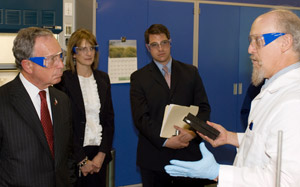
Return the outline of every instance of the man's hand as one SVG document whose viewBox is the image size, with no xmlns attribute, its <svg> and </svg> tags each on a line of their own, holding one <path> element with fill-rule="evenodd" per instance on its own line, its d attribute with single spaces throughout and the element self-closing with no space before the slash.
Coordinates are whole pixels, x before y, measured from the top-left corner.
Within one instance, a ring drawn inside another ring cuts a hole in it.
<svg viewBox="0 0 300 187">
<path fill-rule="evenodd" d="M 199 147 L 203 157 L 201 160 L 197 161 L 186 161 L 172 160 L 170 161 L 171 165 L 169 165 L 165 166 L 165 170 L 169 175 L 174 176 L 186 177 L 195 178 L 202 178 L 207 179 L 214 180 L 218 177 L 219 173 L 219 168 L 220 166 L 216 161 L 214 157 L 211 152 L 209 152 L 205 146 L 206 145 L 202 142 Z"/>
<path fill-rule="evenodd" d="M 193 131 L 186 129 L 181 128 L 177 126 L 174 126 L 176 130 L 180 131 L 179 132 L 179 135 L 171 137 L 172 138 L 167 139 L 165 146 L 166 147 L 173 149 L 181 149 L 187 147 L 189 145 L 189 141 L 190 141 L 197 136 L 196 135 Z"/>
<path fill-rule="evenodd" d="M 180 139 L 180 141 L 185 142 L 189 142 L 196 137 L 196 135 L 194 131 L 187 129 L 181 128 L 177 126 L 174 126 L 175 129 L 179 131 L 179 135 L 178 135 Z"/>
<path fill-rule="evenodd" d="M 239 146 L 237 135 L 236 133 L 229 131 L 228 132 L 225 128 L 218 124 L 208 121 L 207 120 L 207 124 L 218 130 L 220 133 L 218 137 L 214 140 L 208 137 L 197 131 L 197 133 L 200 137 L 208 142 L 214 147 L 216 147 L 227 144 L 230 144 L 236 147 L 240 147 Z"/>
</svg>

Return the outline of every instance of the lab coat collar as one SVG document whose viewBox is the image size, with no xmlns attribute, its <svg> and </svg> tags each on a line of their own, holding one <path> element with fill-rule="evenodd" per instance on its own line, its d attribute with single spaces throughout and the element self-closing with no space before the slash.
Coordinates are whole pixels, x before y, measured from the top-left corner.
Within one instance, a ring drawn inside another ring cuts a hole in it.
<svg viewBox="0 0 300 187">
<path fill-rule="evenodd" d="M 259 93 L 255 99 L 259 99 L 263 97 L 266 93 L 274 94 L 275 93 L 279 90 L 286 86 L 295 82 L 299 82 L 300 85 L 300 67 L 298 67 L 282 74 L 276 78 L 276 79 L 269 83 L 266 87 L 262 88 L 260 93 Z"/>
</svg>

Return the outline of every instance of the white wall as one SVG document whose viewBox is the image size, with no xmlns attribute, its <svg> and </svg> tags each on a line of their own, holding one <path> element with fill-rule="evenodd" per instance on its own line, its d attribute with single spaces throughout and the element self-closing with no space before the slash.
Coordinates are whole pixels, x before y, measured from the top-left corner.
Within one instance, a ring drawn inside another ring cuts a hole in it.
<svg viewBox="0 0 300 187">
<path fill-rule="evenodd" d="M 7 63 L 14 63 L 14 59 L 12 51 L 13 41 L 16 35 L 16 33 L 0 33 L 0 54 L 1 52 L 0 59 L 0 64 Z"/>
</svg>

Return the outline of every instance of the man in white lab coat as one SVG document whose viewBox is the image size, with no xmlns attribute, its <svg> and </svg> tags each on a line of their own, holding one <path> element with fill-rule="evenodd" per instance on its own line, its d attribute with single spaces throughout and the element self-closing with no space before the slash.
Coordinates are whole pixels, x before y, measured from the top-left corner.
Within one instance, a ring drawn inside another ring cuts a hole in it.
<svg viewBox="0 0 300 187">
<path fill-rule="evenodd" d="M 282 146 L 282 163 L 280 173 L 281 177 L 280 186 L 284 186 L 295 187 L 300 185 L 300 85 L 300 18 L 295 14 L 287 10 L 273 10 L 258 17 L 254 22 L 251 29 L 249 39 L 250 44 L 248 49 L 253 65 L 252 81 L 254 85 L 258 85 L 266 77 L 266 82 L 257 96 L 252 102 L 250 114 L 248 120 L 248 126 L 245 133 L 236 133 L 228 131 L 220 125 L 210 122 L 207 123 L 221 132 L 219 136 L 215 141 L 198 132 L 201 137 L 207 141 L 214 147 L 226 144 L 230 144 L 236 146 L 238 150 L 233 166 L 221 165 L 216 162 L 212 154 L 208 151 L 203 143 L 199 145 L 204 158 L 195 162 L 187 162 L 175 160 L 171 160 L 171 165 L 166 166 L 165 169 L 170 175 L 197 178 L 206 178 L 218 181 L 218 186 L 234 187 L 251 186 L 275 186 L 276 180 L 277 143 L 278 131 L 283 131 Z"/>
</svg>

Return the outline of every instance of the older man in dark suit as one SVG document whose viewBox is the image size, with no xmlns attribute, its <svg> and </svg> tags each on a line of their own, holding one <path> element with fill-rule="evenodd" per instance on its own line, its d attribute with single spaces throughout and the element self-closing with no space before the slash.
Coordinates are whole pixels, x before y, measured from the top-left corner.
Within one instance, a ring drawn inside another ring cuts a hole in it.
<svg viewBox="0 0 300 187">
<path fill-rule="evenodd" d="M 0 88 L 0 187 L 13 186 L 50 187 L 64 187 L 71 186 L 70 181 L 70 170 L 68 165 L 72 165 L 71 152 L 72 133 L 71 122 L 70 102 L 65 94 L 51 86 L 61 80 L 63 65 L 63 59 L 62 49 L 50 30 L 32 27 L 20 30 L 14 41 L 13 51 L 16 64 L 20 71 L 17 77 L 13 80 Z"/>
<path fill-rule="evenodd" d="M 149 27 L 145 33 L 145 40 L 147 49 L 152 55 L 153 61 L 141 69 L 135 72 L 131 76 L 131 86 L 130 95 L 132 112 L 134 123 L 139 132 L 139 138 L 137 154 L 137 163 L 141 170 L 143 187 L 158 187 L 179 186 L 200 187 L 209 181 L 171 177 L 166 174 L 163 167 L 168 164 L 171 159 L 178 158 L 191 161 L 196 160 L 202 157 L 199 150 L 199 143 L 201 140 L 193 131 L 176 127 L 175 128 L 180 131 L 179 135 L 167 139 L 159 137 L 163 119 L 165 106 L 169 104 L 174 104 L 187 106 L 194 105 L 199 107 L 198 117 L 204 120 L 208 120 L 210 115 L 210 108 L 204 86 L 198 72 L 197 68 L 172 59 L 170 52 L 170 33 L 164 25 L 156 24 Z"/>
</svg>

